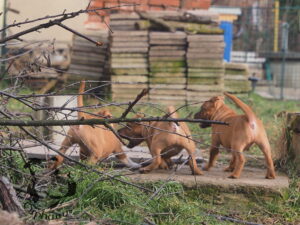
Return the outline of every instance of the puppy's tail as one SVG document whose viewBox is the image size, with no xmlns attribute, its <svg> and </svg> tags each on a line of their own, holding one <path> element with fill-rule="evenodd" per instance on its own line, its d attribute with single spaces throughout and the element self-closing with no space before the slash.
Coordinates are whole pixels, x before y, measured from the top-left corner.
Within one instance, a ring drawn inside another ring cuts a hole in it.
<svg viewBox="0 0 300 225">
<path fill-rule="evenodd" d="M 247 117 L 250 124 L 250 127 L 254 129 L 255 127 L 256 116 L 255 115 L 251 108 L 243 102 L 238 98 L 237 97 L 226 92 L 224 92 L 224 95 L 231 99 L 238 107 L 242 109 Z"/>
<path fill-rule="evenodd" d="M 167 109 L 167 113 L 168 117 L 174 118 L 178 118 L 178 115 L 174 106 L 168 106 Z"/>
<path fill-rule="evenodd" d="M 85 90 L 85 82 L 83 79 L 80 83 L 79 89 L 78 92 L 79 95 L 77 97 L 77 103 L 78 107 L 82 107 L 84 106 L 83 103 L 83 97 L 82 93 L 83 94 Z M 80 119 L 84 117 L 84 112 L 78 111 L 78 118 Z M 82 110 L 81 108 L 80 110 Z"/>
</svg>

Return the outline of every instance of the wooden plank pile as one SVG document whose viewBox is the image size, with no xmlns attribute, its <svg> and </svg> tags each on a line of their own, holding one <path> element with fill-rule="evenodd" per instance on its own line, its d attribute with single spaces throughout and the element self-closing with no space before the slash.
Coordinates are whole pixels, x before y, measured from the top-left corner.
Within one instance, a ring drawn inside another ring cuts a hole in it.
<svg viewBox="0 0 300 225">
<path fill-rule="evenodd" d="M 211 97 L 221 94 L 223 89 L 224 64 L 223 61 L 223 52 L 224 46 L 223 35 L 215 34 L 204 35 L 200 34 L 194 35 L 188 35 L 187 38 L 188 45 L 186 58 L 187 64 L 187 102 L 196 102 L 206 100 Z"/>
<path fill-rule="evenodd" d="M 229 63 L 225 63 L 225 72 L 224 81 L 225 91 L 231 92 L 234 93 L 245 93 L 250 91 L 251 87 L 250 81 L 248 81 L 248 77 L 250 76 L 249 71 L 247 64 Z"/>
<path fill-rule="evenodd" d="M 112 98 L 114 101 L 121 100 L 133 100 L 136 96 L 143 88 L 147 88 L 148 78 L 148 48 L 149 44 L 148 39 L 148 31 L 116 31 L 111 35 L 110 46 L 110 70 L 112 85 L 111 83 Z"/>
<path fill-rule="evenodd" d="M 151 89 L 150 92 L 149 98 L 151 102 L 163 102 L 170 103 L 174 102 L 178 104 L 179 103 L 185 102 L 186 71 L 186 64 L 185 60 L 186 48 L 186 33 L 182 32 L 177 32 L 173 33 L 167 32 L 150 32 L 149 39 L 150 44 L 149 53 L 149 68 L 150 72 L 149 83 Z"/>
<path fill-rule="evenodd" d="M 68 72 L 68 80 L 77 80 L 81 79 L 92 80 L 105 80 L 107 79 L 105 70 L 106 71 L 108 53 L 108 32 L 105 31 L 93 32 L 93 34 L 84 34 L 95 41 L 99 41 L 105 43 L 101 46 L 97 47 L 91 42 L 76 35 L 74 35 L 73 40 L 73 44 L 71 52 L 71 59 L 70 66 Z"/>
</svg>

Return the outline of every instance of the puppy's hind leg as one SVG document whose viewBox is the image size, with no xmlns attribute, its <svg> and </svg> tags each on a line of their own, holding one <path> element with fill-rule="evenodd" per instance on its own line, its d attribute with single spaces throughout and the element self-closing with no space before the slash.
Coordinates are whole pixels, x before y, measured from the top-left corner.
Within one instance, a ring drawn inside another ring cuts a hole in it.
<svg viewBox="0 0 300 225">
<path fill-rule="evenodd" d="M 233 172 L 234 168 L 235 168 L 236 158 L 235 154 L 233 153 L 232 152 L 232 157 L 230 161 L 229 166 L 224 169 L 225 172 Z"/>
<path fill-rule="evenodd" d="M 268 179 L 275 179 L 276 175 L 275 176 L 275 171 L 273 161 L 271 155 L 271 148 L 268 140 L 266 135 L 262 135 L 258 141 L 256 141 L 256 143 L 259 147 L 263 153 L 266 161 L 267 167 L 267 172 L 265 178 Z"/>
<path fill-rule="evenodd" d="M 232 173 L 228 178 L 236 179 L 240 177 L 241 171 L 243 170 L 245 162 L 246 162 L 245 158 L 242 150 L 245 148 L 241 147 L 233 146 L 232 149 L 235 158 L 235 162 L 234 169 Z"/>
<path fill-rule="evenodd" d="M 61 147 L 59 151 L 60 152 L 64 154 L 65 154 L 69 147 L 71 147 L 74 143 L 74 141 L 72 137 L 72 132 L 69 131 L 68 134 L 68 136 L 66 136 L 61 145 Z M 64 159 L 63 156 L 59 155 L 58 154 L 55 158 L 55 162 L 54 163 L 49 165 L 49 167 L 51 170 L 55 170 L 59 165 L 61 165 Z"/>
<path fill-rule="evenodd" d="M 211 170 L 210 169 L 214 164 L 216 160 L 219 153 L 219 149 L 218 146 L 211 146 L 210 150 L 210 154 L 209 161 L 205 166 L 203 169 L 207 171 Z"/>
<path fill-rule="evenodd" d="M 158 147 L 154 146 L 153 146 L 151 150 L 152 156 L 153 158 L 151 164 L 145 167 L 141 168 L 140 167 L 140 172 L 142 173 L 146 173 L 150 172 L 150 171 L 158 168 L 161 164 L 162 159 L 161 156 L 162 149 Z"/>
<path fill-rule="evenodd" d="M 195 175 L 203 175 L 203 172 L 198 168 L 197 163 L 195 157 L 195 145 L 190 146 L 189 144 L 189 146 L 185 146 L 185 150 L 186 149 L 188 153 L 190 158 L 188 162 L 190 167 L 192 171 L 192 174 Z"/>
<path fill-rule="evenodd" d="M 168 164 L 167 163 L 164 158 L 161 158 L 161 164 L 159 166 L 160 169 L 168 170 L 169 168 Z"/>
<path fill-rule="evenodd" d="M 174 163 L 171 158 L 164 158 L 164 159 L 167 164 L 169 169 L 172 169 L 174 165 Z"/>
</svg>

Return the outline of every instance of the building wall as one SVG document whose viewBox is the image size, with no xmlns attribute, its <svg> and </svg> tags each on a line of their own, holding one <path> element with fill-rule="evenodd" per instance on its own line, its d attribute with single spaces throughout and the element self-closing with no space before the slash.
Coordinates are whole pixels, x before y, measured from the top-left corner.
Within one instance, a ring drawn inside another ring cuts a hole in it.
<svg viewBox="0 0 300 225">
<path fill-rule="evenodd" d="M 7 14 L 7 24 L 13 23 L 14 21 L 19 22 L 24 21 L 28 18 L 29 19 L 33 19 L 43 17 L 47 15 L 53 15 L 62 13 L 66 8 L 66 12 L 70 12 L 75 11 L 86 8 L 89 1 L 87 0 L 8 0 L 9 7 L 17 10 L 21 13 L 16 14 L 9 11 Z M 57 26 L 52 27 L 47 29 L 43 29 L 38 32 L 34 32 L 20 37 L 26 40 L 51 40 L 56 39 L 57 42 L 63 42 L 67 43 L 71 41 L 72 37 L 72 33 L 61 28 Z M 83 14 L 75 18 L 70 19 L 62 23 L 75 30 L 82 31 L 84 28 L 84 23 L 87 19 L 87 14 Z M 8 31 L 8 35 L 16 33 L 29 28 L 42 22 L 47 22 L 50 20 L 44 20 L 36 23 L 31 23 L 27 25 L 23 25 L 18 28 L 10 28 Z"/>
<path fill-rule="evenodd" d="M 85 26 L 92 29 L 107 29 L 107 25 L 105 25 L 109 23 L 109 16 L 111 13 L 123 11 L 123 12 L 146 11 L 150 10 L 151 11 L 172 11 L 180 9 L 190 10 L 197 9 L 208 9 L 211 4 L 211 0 L 92 0 L 90 7 L 91 9 L 96 8 L 100 8 L 104 7 L 107 8 L 114 7 L 113 9 L 109 9 L 101 12 L 97 14 L 95 13 L 89 13 L 88 21 Z"/>
<path fill-rule="evenodd" d="M 236 7 L 241 7 L 241 8 L 245 7 L 249 7 L 253 6 L 254 3 L 256 3 L 261 7 L 271 7 L 273 3 L 273 0 L 212 0 L 211 3 L 213 5 L 221 6 Z"/>
<path fill-rule="evenodd" d="M 188 10 L 193 9 L 209 9 L 212 0 L 92 0 L 90 9 L 106 7 L 116 7 L 115 9 L 99 11 L 96 13 L 83 14 L 73 19 L 67 20 L 64 24 L 78 31 L 86 31 L 86 29 L 107 29 L 107 25 L 103 22 L 109 23 L 109 15 L 111 12 L 122 11 L 130 12 L 135 11 L 145 11 L 147 10 L 156 11 L 186 9 Z M 10 7 L 21 12 L 18 14 L 11 12 L 7 12 L 7 24 L 11 24 L 15 21 L 17 22 L 24 21 L 27 19 L 33 19 L 43 17 L 47 15 L 53 15 L 61 13 L 66 9 L 66 12 L 71 12 L 86 8 L 90 0 L 12 0 L 7 0 Z M 56 39 L 57 42 L 61 42 L 70 43 L 73 34 L 57 26 L 54 26 L 48 29 L 43 29 L 39 32 L 35 32 L 22 36 L 23 39 L 28 40 L 51 40 Z M 16 33 L 29 28 L 42 22 L 40 21 L 37 23 L 32 23 L 27 25 L 23 25 L 19 28 L 10 28 L 8 31 L 8 35 Z M 128 5 L 126 6 L 118 7 L 121 5 Z M 137 4 L 134 6 L 127 6 L 132 5 Z"/>
</svg>

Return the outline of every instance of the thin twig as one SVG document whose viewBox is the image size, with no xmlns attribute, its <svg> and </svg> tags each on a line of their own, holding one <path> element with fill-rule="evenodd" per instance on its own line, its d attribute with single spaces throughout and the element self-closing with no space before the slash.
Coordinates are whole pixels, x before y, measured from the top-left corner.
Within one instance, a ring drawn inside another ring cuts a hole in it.
<svg viewBox="0 0 300 225">
<path fill-rule="evenodd" d="M 147 89 L 143 89 L 140 94 L 137 95 L 136 99 L 132 102 L 130 102 L 128 107 L 124 112 L 121 117 L 121 118 L 125 118 L 127 115 L 132 109 L 135 104 L 143 97 L 148 94 L 150 89 L 149 88 Z"/>
<path fill-rule="evenodd" d="M 225 221 L 229 221 L 235 223 L 243 224 L 248 225 L 263 225 L 261 224 L 260 224 L 252 222 L 245 221 L 229 217 L 225 216 L 218 215 L 214 214 L 206 214 L 213 217 L 219 220 Z"/>
<path fill-rule="evenodd" d="M 92 40 L 92 39 L 72 29 L 63 24 L 59 23 L 57 25 L 77 35 L 78 36 L 79 36 L 93 43 L 97 46 L 101 46 L 104 44 L 101 42 Z"/>
</svg>

